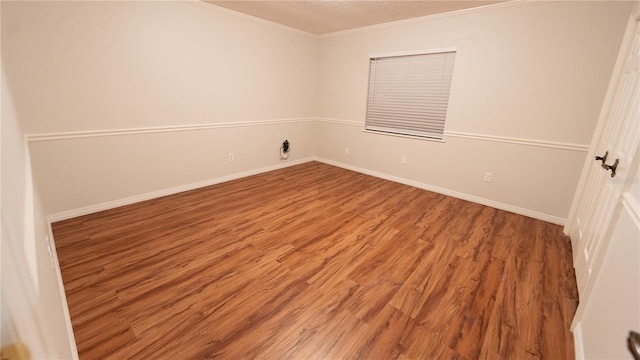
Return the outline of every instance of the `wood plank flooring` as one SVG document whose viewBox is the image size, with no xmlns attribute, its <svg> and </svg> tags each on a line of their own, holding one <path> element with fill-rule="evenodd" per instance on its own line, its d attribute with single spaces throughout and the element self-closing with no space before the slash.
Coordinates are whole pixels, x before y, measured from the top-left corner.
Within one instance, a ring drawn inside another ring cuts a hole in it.
<svg viewBox="0 0 640 360">
<path fill-rule="evenodd" d="M 578 302 L 570 244 L 559 226 L 319 163 L 313 162 L 52 224 L 80 359 L 574 359 L 573 344 L 569 326 Z"/>
</svg>

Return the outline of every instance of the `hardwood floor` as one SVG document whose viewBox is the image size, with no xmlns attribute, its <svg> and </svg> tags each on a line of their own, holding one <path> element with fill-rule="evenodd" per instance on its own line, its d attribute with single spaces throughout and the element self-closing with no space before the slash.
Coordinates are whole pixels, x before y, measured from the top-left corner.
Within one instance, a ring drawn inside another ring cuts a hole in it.
<svg viewBox="0 0 640 360">
<path fill-rule="evenodd" d="M 573 340 L 568 328 L 578 303 L 570 245 L 559 226 L 315 162 L 305 164 L 52 224 L 80 359 L 196 359 L 213 358 L 236 359 L 574 359 Z"/>
</svg>

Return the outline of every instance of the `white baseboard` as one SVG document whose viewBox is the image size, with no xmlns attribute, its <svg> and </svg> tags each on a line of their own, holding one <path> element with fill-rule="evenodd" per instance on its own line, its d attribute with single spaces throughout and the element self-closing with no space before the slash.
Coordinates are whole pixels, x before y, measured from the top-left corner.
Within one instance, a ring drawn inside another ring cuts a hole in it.
<svg viewBox="0 0 640 360">
<path fill-rule="evenodd" d="M 127 205 L 160 197 L 174 194 L 229 181 L 266 172 L 293 166 L 312 161 L 316 161 L 384 179 L 453 197 L 526 216 L 555 224 L 562 225 L 566 224 L 566 219 L 559 217 L 499 202 L 492 200 L 431 185 L 400 177 L 317 157 L 309 157 L 303 159 L 246 171 L 208 180 L 139 195 L 54 214 L 47 217 L 51 223 Z"/>
<path fill-rule="evenodd" d="M 174 194 L 221 183 L 284 168 L 316 160 L 313 156 L 312 157 L 287 162 L 256 169 L 246 171 L 216 178 L 152 192 L 121 199 L 98 204 L 76 209 L 53 214 L 48 216 L 49 223 L 52 223 L 90 214 L 119 207 Z"/>
<path fill-rule="evenodd" d="M 320 162 L 350 170 L 403 184 L 438 193 L 487 206 L 541 220 L 559 225 L 564 225 L 567 219 L 547 214 L 499 202 L 492 200 L 431 185 L 404 178 L 346 164 L 322 158 L 316 158 L 315 160 Z"/>
<path fill-rule="evenodd" d="M 199 188 L 245 177 L 279 169 L 297 165 L 315 160 L 314 157 L 302 159 L 251 170 L 226 176 L 158 191 L 144 194 L 123 199 L 112 201 L 77 209 L 54 214 L 47 216 L 48 225 L 49 245 L 51 253 L 52 261 L 57 277 L 58 286 L 64 311 L 66 325 L 71 347 L 72 360 L 79 359 L 71 320 L 59 263 L 51 223 L 68 219 L 135 203 Z"/>
<path fill-rule="evenodd" d="M 577 323 L 574 327 L 572 331 L 573 332 L 574 344 L 575 359 L 580 360 L 581 360 L 585 359 L 584 352 L 583 337 L 582 339 L 581 324 Z"/>
<path fill-rule="evenodd" d="M 229 181 L 266 172 L 293 166 L 312 161 L 316 161 L 387 180 L 427 190 L 503 210 L 557 224 L 564 225 L 566 219 L 522 208 L 435 186 L 403 178 L 318 157 L 309 157 L 298 160 L 246 171 L 208 180 L 157 191 L 68 211 L 58 213 L 48 216 L 49 238 L 52 255 L 58 276 L 59 287 L 62 291 L 61 296 L 65 311 L 65 316 L 68 334 L 72 347 L 71 351 L 74 359 L 78 359 L 78 354 L 67 302 L 57 256 L 51 223 L 89 214 L 160 197 L 174 194 Z M 573 330 L 576 359 L 584 359 L 582 339 L 580 323 Z"/>
<path fill-rule="evenodd" d="M 217 184 L 249 176 L 293 166 L 312 161 L 316 161 L 387 180 L 415 187 L 472 202 L 557 224 L 562 225 L 566 222 L 566 219 L 522 208 L 435 186 L 403 178 L 318 157 L 310 157 L 302 159 L 246 171 L 203 181 L 162 190 L 67 211 L 54 214 L 48 216 L 49 238 L 53 261 L 58 276 L 59 288 L 64 289 L 61 273 L 57 256 L 51 224 L 55 222 L 131 204 L 156 198 Z M 73 358 L 77 359 L 78 355 L 65 293 L 63 290 L 61 295 L 64 306 L 67 325 L 68 335 L 71 340 Z M 580 323 L 573 329 L 576 359 L 584 359 Z"/>
<path fill-rule="evenodd" d="M 74 333 L 67 300 L 59 262 L 52 227 L 52 222 L 48 220 L 48 243 L 52 264 L 55 270 L 58 286 L 60 292 L 61 302 L 63 306 L 63 310 L 65 319 L 67 334 L 70 345 L 70 352 L 72 356 L 72 360 L 79 360 L 79 357 Z"/>
</svg>

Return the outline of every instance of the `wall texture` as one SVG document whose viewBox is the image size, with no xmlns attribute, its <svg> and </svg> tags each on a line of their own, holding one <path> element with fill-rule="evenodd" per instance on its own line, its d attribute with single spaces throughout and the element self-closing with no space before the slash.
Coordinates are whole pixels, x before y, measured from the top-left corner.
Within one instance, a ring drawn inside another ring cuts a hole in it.
<svg viewBox="0 0 640 360">
<path fill-rule="evenodd" d="M 42 187 L 44 211 L 49 214 L 67 211 L 250 170 L 280 165 L 279 146 L 287 137 L 292 144 L 291 162 L 312 156 L 314 139 L 302 125 L 317 112 L 317 40 L 308 35 L 217 10 L 197 2 L 3 2 L 2 25 L 2 48 L 8 79 L 12 80 L 15 103 L 25 132 L 29 135 L 35 175 Z M 236 155 L 233 164 L 228 161 L 228 152 Z"/>
<path fill-rule="evenodd" d="M 41 189 L 46 195 L 48 214 L 68 213 L 62 218 L 81 214 L 74 209 L 93 208 L 100 210 L 120 204 L 112 202 L 127 199 L 138 201 L 171 193 L 163 191 L 168 189 L 185 190 L 214 183 L 213 179 L 227 179 L 302 161 L 313 156 L 313 144 L 315 140 L 308 121 L 292 122 L 266 122 L 260 125 L 217 127 L 206 129 L 159 132 L 147 131 L 133 134 L 72 138 L 48 141 L 31 141 L 30 148 L 35 174 L 43 180 L 40 184 Z M 287 138 L 292 145 L 289 160 L 280 161 L 279 145 Z M 228 153 L 234 153 L 234 162 L 228 161 Z"/>
<path fill-rule="evenodd" d="M 62 213 L 71 216 L 190 186 L 217 179 L 226 179 L 302 161 L 314 155 L 314 138 L 309 120 L 317 113 L 317 40 L 308 35 L 221 11 L 199 2 L 23 2 L 1 1 L 2 48 L 2 214 L 3 268 L 2 329 L 14 332 L 11 337 L 3 336 L 3 341 L 25 340 L 36 358 L 70 358 L 76 355 L 54 250 L 49 255 L 50 235 L 48 216 Z M 289 161 L 280 161 L 279 146 L 285 138 L 293 144 Z M 229 163 L 227 153 L 235 154 L 235 161 Z M 11 293 L 5 291 L 5 286 L 12 286 Z"/>
<path fill-rule="evenodd" d="M 35 294 L 32 300 L 44 332 L 39 351 L 49 357 L 67 358 L 74 353 L 72 334 L 67 333 L 63 296 L 54 255 L 50 259 L 45 238 L 49 234 L 48 219 L 68 217 L 170 192 L 315 159 L 559 223 L 566 218 L 631 7 L 631 2 L 592 1 L 578 2 L 522 2 L 317 37 L 234 14 L 197 2 L 91 2 L 1 1 L 3 88 L 3 169 L 3 240 L 10 237 L 31 268 Z M 369 54 L 455 46 L 458 50 L 444 143 L 363 132 Z M 12 118 L 21 130 L 6 142 L 4 128 L 6 101 L 5 83 L 12 93 Z M 279 145 L 286 138 L 293 144 L 290 160 L 279 160 Z M 9 159 L 13 170 L 5 173 L 5 144 L 13 145 Z M 4 217 L 10 210 L 32 215 L 23 228 L 24 217 Z M 494 173 L 491 184 L 481 181 L 486 171 Z M 25 134 L 29 145 L 19 150 L 21 134 Z M 10 191 L 5 189 L 5 179 L 17 180 Z M 4 194 L 19 194 L 6 204 Z"/>
<path fill-rule="evenodd" d="M 235 122 L 307 117 L 316 115 L 316 61 L 317 55 L 316 40 L 309 36 L 222 12 L 198 2 L 15 2 L 5 5 L 3 13 L 3 47 L 8 78 L 20 78 L 14 86 L 14 98 L 23 120 L 24 130 L 27 134 Z"/>
<path fill-rule="evenodd" d="M 633 4 L 629 2 L 526 2 L 493 7 L 475 11 L 438 16 L 386 26 L 380 26 L 324 36 L 319 39 L 320 72 L 319 117 L 325 120 L 319 127 L 323 134 L 316 150 L 317 156 L 359 168 L 402 178 L 427 188 L 444 189 L 459 196 L 560 223 L 566 218 L 604 96 L 627 20 Z M 408 139 L 362 132 L 366 109 L 369 54 L 447 47 L 458 47 L 445 133 L 445 143 Z M 493 182 L 483 182 L 484 172 L 493 172 Z M 407 157 L 406 165 L 399 164 L 401 156 Z M 350 155 L 344 155 L 344 147 L 350 147 Z"/>
<path fill-rule="evenodd" d="M 45 214 L 42 210 L 38 193 L 33 187 L 30 158 L 24 139 L 24 133 L 18 119 L 11 93 L 11 88 L 7 81 L 3 67 L 1 79 L 1 132 L 0 151 L 1 155 L 0 184 L 1 243 L 0 316 L 0 345 L 4 346 L 19 341 L 28 345 L 32 358 L 55 358 L 66 359 L 71 358 L 74 351 L 73 337 L 66 321 L 66 305 L 56 269 L 56 261 L 48 254 L 52 239 L 47 238 L 49 225 Z"/>
<path fill-rule="evenodd" d="M 291 163 L 315 157 L 329 162 L 559 223 L 566 218 L 631 5 L 627 2 L 540 2 L 512 4 L 329 35 L 317 38 L 192 2 L 12 2 L 3 5 L 3 55 L 9 79 L 15 78 L 14 93 L 19 116 L 30 141 L 35 174 L 43 188 L 43 204 L 46 214 L 62 213 L 226 176 L 286 165 L 278 157 L 278 146 L 286 137 L 293 143 Z M 458 50 L 444 143 L 363 133 L 369 53 L 435 48 L 455 45 Z M 494 173 L 492 183 L 482 182 L 485 171 Z M 227 153 L 238 154 L 234 163 L 227 162 Z M 344 156 L 344 147 L 351 147 L 351 156 Z M 400 156 L 406 156 L 407 164 L 400 166 Z"/>
</svg>

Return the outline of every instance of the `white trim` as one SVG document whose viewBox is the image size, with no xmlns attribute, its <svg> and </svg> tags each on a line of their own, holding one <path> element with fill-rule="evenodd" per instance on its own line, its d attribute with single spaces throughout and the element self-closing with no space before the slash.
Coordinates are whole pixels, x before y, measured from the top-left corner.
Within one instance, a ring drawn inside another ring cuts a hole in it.
<svg viewBox="0 0 640 360">
<path fill-rule="evenodd" d="M 127 128 L 104 130 L 74 131 L 70 132 L 45 133 L 29 134 L 25 135 L 26 142 L 36 142 L 99 137 L 160 133 L 165 132 L 191 131 L 241 127 L 316 122 L 336 124 L 351 126 L 358 126 L 364 128 L 364 122 L 340 119 L 307 117 L 303 118 L 281 119 L 237 122 L 182 125 L 172 126 L 161 126 L 141 128 Z M 463 138 L 475 140 L 497 142 L 557 149 L 564 150 L 585 152 L 589 151 L 589 146 L 585 145 L 541 140 L 517 138 L 450 131 L 444 131 L 444 137 Z M 363 132 L 377 134 L 381 133 L 363 130 Z M 438 140 L 434 140 L 438 142 L 445 142 Z M 411 138 L 417 137 L 405 136 Z"/>
<path fill-rule="evenodd" d="M 365 129 L 361 132 L 377 135 L 398 137 L 411 139 L 437 142 L 442 143 L 446 141 L 443 139 L 432 137 L 421 136 L 388 132 Z"/>
<path fill-rule="evenodd" d="M 623 200 L 622 202 L 625 210 L 628 212 L 629 216 L 640 229 L 640 205 L 630 192 L 628 192 L 623 194 Z"/>
<path fill-rule="evenodd" d="M 531 210 L 464 193 L 459 192 L 396 176 L 313 156 L 282 164 L 278 164 L 207 180 L 121 199 L 49 215 L 48 220 L 52 223 L 119 207 L 178 193 L 221 183 L 305 163 L 312 161 L 318 161 L 330 165 L 395 182 L 415 187 L 453 197 L 503 210 L 564 226 L 566 219 L 552 215 Z"/>
<path fill-rule="evenodd" d="M 486 141 L 498 142 L 522 145 L 531 146 L 573 151 L 586 152 L 589 150 L 589 145 L 585 145 L 569 143 L 549 141 L 544 140 L 528 139 L 510 137 L 478 134 L 450 131 L 445 131 L 443 136 L 447 137 L 462 138 Z"/>
<path fill-rule="evenodd" d="M 68 335 L 70 340 L 73 359 L 78 360 L 78 353 L 63 282 L 52 228 L 52 223 L 119 207 L 148 200 L 208 186 L 284 168 L 310 162 L 315 161 L 395 182 L 446 195 L 514 213 L 557 224 L 563 225 L 566 219 L 551 215 L 467 194 L 391 175 L 314 156 L 303 159 L 246 171 L 203 181 L 117 200 L 68 211 L 52 214 L 47 217 L 49 237 L 59 289 L 61 289 L 61 299 L 63 306 Z M 577 330 L 574 329 L 574 337 Z"/>
<path fill-rule="evenodd" d="M 458 51 L 456 47 L 445 47 L 441 48 L 429 49 L 419 50 L 401 51 L 382 53 L 370 54 L 368 59 L 373 59 L 391 57 L 409 56 L 418 55 L 424 55 L 441 53 L 454 52 Z"/>
<path fill-rule="evenodd" d="M 55 243 L 52 227 L 52 223 L 51 216 L 47 216 L 47 221 L 48 235 L 49 243 L 48 245 L 51 252 L 52 260 L 52 265 L 56 274 L 56 278 L 58 283 L 58 288 L 60 292 L 60 296 L 67 330 L 67 334 L 70 345 L 70 350 L 73 360 L 78 360 L 79 358 L 77 347 L 68 305 L 64 284 L 62 279 L 60 266 L 57 254 L 57 249 Z"/>
<path fill-rule="evenodd" d="M 560 225 L 564 225 L 566 219 L 552 215 L 539 212 L 503 203 L 488 199 L 435 186 L 400 177 L 338 162 L 322 158 L 316 158 L 315 160 L 326 164 L 335 166 L 387 180 L 415 187 L 434 192 L 464 200 L 499 209 L 548 222 Z"/>
<path fill-rule="evenodd" d="M 581 203 L 587 182 L 590 167 L 592 166 L 593 161 L 606 121 L 606 119 L 612 106 L 616 90 L 621 80 L 621 76 L 626 60 L 626 52 L 635 37 L 635 33 L 633 30 L 635 26 L 636 18 L 640 16 L 640 7 L 638 7 L 628 20 L 625 32 L 619 48 L 616 60 L 608 86 L 606 94 L 601 107 L 598 119 L 582 170 L 579 180 L 567 218 L 568 220 L 564 230 L 565 234 L 569 235 L 574 225 L 579 207 Z"/>
<path fill-rule="evenodd" d="M 201 0 L 185 0 L 188 2 L 194 4 L 199 5 L 225 13 L 246 19 L 259 23 L 264 24 L 276 28 L 298 34 L 315 39 L 318 35 L 302 30 L 288 26 L 268 20 L 233 10 L 226 8 Z"/>
<path fill-rule="evenodd" d="M 316 39 L 349 34 L 351 33 L 417 22 L 422 21 L 442 18 L 452 16 L 462 15 L 501 8 L 512 7 L 520 7 L 536 5 L 543 3 L 559 1 L 561 0 L 532 1 L 526 0 L 514 0 L 481 6 L 434 14 L 383 23 L 326 33 L 320 34 L 316 34 L 268 20 L 226 8 L 201 0 L 185 0 L 186 2 L 202 6 L 225 13 L 247 19 L 252 21 L 295 33 L 308 37 Z"/>
<path fill-rule="evenodd" d="M 584 353 L 584 347 L 582 334 L 581 327 L 581 323 L 576 323 L 572 329 L 574 341 L 574 348 L 575 358 L 578 360 L 582 360 L 585 358 Z"/>
<path fill-rule="evenodd" d="M 576 357 L 578 359 L 584 359 L 584 353 L 582 336 L 581 331 L 581 322 L 588 305 L 601 267 L 604 261 L 611 237 L 611 236 L 602 244 L 603 254 L 598 260 L 594 261 L 593 270 L 591 275 L 594 279 L 590 280 L 585 286 L 585 288 L 580 296 L 578 307 L 576 309 L 570 328 L 574 335 L 574 342 Z M 637 212 L 640 211 L 638 202 L 632 197 L 631 193 L 625 193 L 622 198 L 622 211 L 627 212 L 632 221 L 634 221 L 640 228 L 640 214 Z M 621 217 L 619 215 L 616 219 L 616 221 Z"/>
<path fill-rule="evenodd" d="M 353 126 L 359 126 L 363 128 L 364 130 L 365 124 L 364 122 L 340 119 L 326 118 L 316 118 L 316 120 L 314 121 L 320 122 L 337 124 Z"/>
<path fill-rule="evenodd" d="M 97 137 L 130 135 L 169 132 L 204 130 L 213 129 L 271 125 L 308 122 L 316 120 L 314 118 L 294 118 L 292 119 L 281 119 L 254 121 L 227 123 L 220 123 L 198 124 L 170 126 L 160 126 L 141 128 L 129 128 L 102 130 L 76 131 L 52 133 L 27 134 L 25 139 L 29 142 L 34 142 L 71 139 Z"/>
<path fill-rule="evenodd" d="M 346 35 L 359 32 L 389 27 L 423 21 L 444 18 L 452 16 L 456 16 L 463 15 L 509 7 L 518 8 L 527 6 L 538 5 L 553 2 L 557 2 L 562 0 L 529 1 L 531 0 L 513 0 L 472 8 L 464 9 L 412 18 L 367 26 L 321 34 L 315 36 L 319 39 L 336 36 Z"/>
<path fill-rule="evenodd" d="M 136 203 L 178 193 L 221 183 L 284 168 L 297 165 L 315 160 L 314 156 L 307 158 L 246 171 L 229 175 L 175 187 L 134 196 L 122 199 L 107 202 L 76 209 L 53 214 L 48 217 L 51 223 L 94 213 L 119 207 Z"/>
<path fill-rule="evenodd" d="M 460 138 L 484 141 L 496 142 L 513 144 L 531 146 L 564 150 L 584 152 L 589 152 L 589 145 L 575 144 L 571 143 L 548 141 L 545 140 L 529 139 L 501 136 L 489 135 L 451 131 L 445 130 L 443 135 L 446 140 L 447 137 L 454 138 Z M 325 118 L 317 118 L 316 121 L 319 122 L 344 125 L 353 126 L 359 126 L 363 128 L 363 132 L 379 134 L 379 132 L 371 132 L 364 129 L 365 124 L 362 122 L 339 119 Z M 394 135 L 392 134 L 383 134 L 386 135 Z"/>
</svg>

